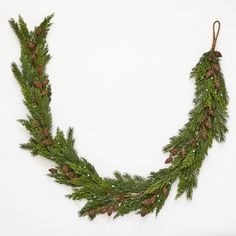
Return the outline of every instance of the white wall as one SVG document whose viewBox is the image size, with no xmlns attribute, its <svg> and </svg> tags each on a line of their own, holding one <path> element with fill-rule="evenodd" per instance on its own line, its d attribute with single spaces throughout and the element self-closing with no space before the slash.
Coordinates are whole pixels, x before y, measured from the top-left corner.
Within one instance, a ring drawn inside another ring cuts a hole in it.
<svg viewBox="0 0 236 236">
<path fill-rule="evenodd" d="M 236 236 L 235 214 L 236 210 L 235 168 L 236 164 L 236 59 L 236 3 L 232 0 L 181 0 L 177 1 L 99 0 L 77 0 L 5 1 L 1 0 L 0 29 L 0 107 L 1 111 L 0 122 L 0 236 L 41 236 L 53 235 L 62 236 L 89 235 L 106 236 L 115 235 L 202 236 Z M 55 126 L 59 126 L 65 130 L 69 126 L 73 126 L 75 130 L 77 148 L 97 169 L 102 176 L 111 176 L 114 170 L 147 176 L 149 172 L 163 167 L 166 156 L 160 150 L 187 120 L 187 115 L 192 106 L 194 87 L 193 81 L 188 79 L 190 71 L 203 53 L 210 49 L 212 36 L 212 22 L 217 19 L 221 21 L 222 26 L 217 47 L 223 54 L 222 66 L 230 97 L 229 113 L 230 117 L 228 124 L 229 131 L 226 142 L 222 144 L 215 143 L 203 165 L 199 178 L 199 187 L 195 190 L 193 201 L 187 201 L 185 197 L 175 200 L 176 184 L 158 218 L 153 215 L 142 218 L 134 214 L 114 220 L 105 216 L 99 216 L 92 223 L 86 218 L 78 218 L 77 212 L 83 204 L 74 202 L 63 197 L 70 189 L 56 184 L 46 175 L 47 171 L 54 164 L 39 157 L 33 157 L 27 152 L 19 149 L 19 144 L 28 140 L 29 135 L 15 120 L 25 117 L 26 113 L 18 84 L 13 78 L 10 68 L 11 61 L 19 62 L 19 46 L 17 40 L 8 23 L 10 17 L 16 18 L 20 13 L 30 27 L 34 27 L 47 15 L 55 12 L 54 24 L 50 31 L 48 39 L 50 52 L 52 56 L 48 69 L 53 89 L 52 108 Z"/>
</svg>

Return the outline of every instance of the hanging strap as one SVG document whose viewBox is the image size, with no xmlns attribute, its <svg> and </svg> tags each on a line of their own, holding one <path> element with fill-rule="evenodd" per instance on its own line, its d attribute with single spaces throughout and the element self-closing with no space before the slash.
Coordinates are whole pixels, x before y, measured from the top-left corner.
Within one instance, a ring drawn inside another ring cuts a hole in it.
<svg viewBox="0 0 236 236">
<path fill-rule="evenodd" d="M 220 31 L 220 27 L 221 25 L 219 21 L 218 20 L 214 22 L 213 25 L 213 35 L 212 48 L 211 48 L 214 52 L 216 44 L 218 36 Z M 217 26 L 215 25 L 218 25 L 218 28 Z M 216 28 L 216 27 L 217 27 L 217 31 Z"/>
</svg>

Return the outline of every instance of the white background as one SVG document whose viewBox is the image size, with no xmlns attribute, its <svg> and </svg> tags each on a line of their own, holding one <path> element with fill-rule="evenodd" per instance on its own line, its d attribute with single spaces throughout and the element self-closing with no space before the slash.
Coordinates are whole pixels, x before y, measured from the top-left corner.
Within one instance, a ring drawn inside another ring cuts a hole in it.
<svg viewBox="0 0 236 236">
<path fill-rule="evenodd" d="M 126 235 L 191 236 L 235 236 L 236 192 L 235 184 L 236 174 L 236 59 L 236 3 L 232 0 L 223 1 L 213 0 L 146 1 L 130 0 L 93 0 L 81 1 L 49 0 L 33 1 L 25 0 L 17 1 L 0 1 L 1 10 L 0 19 L 0 110 L 0 158 L 1 162 L 0 179 L 0 236 L 43 236 L 53 235 L 62 236 L 89 235 L 106 236 Z M 13 78 L 10 67 L 12 61 L 19 62 L 19 44 L 8 23 L 10 17 L 16 18 L 20 13 L 31 28 L 40 23 L 43 17 L 54 12 L 55 15 L 48 39 L 52 59 L 48 66 L 53 91 L 52 106 L 54 129 L 59 125 L 64 131 L 70 126 L 75 127 L 76 145 L 79 153 L 91 162 L 102 176 L 111 176 L 114 170 L 147 176 L 150 171 L 155 171 L 165 166 L 164 161 L 166 157 L 160 150 L 187 120 L 187 115 L 192 106 L 194 87 L 193 81 L 188 79 L 191 69 L 197 62 L 200 56 L 210 48 L 212 36 L 212 22 L 217 19 L 221 21 L 222 26 L 217 47 L 223 54 L 222 66 L 230 97 L 229 112 L 230 118 L 228 124 L 229 131 L 226 142 L 222 144 L 214 143 L 202 167 L 197 188 L 192 201 L 187 201 L 185 197 L 175 200 L 176 182 L 163 209 L 157 218 L 153 214 L 143 218 L 133 214 L 114 220 L 106 216 L 99 216 L 92 222 L 85 218 L 78 218 L 77 211 L 85 204 L 69 200 L 64 197 L 70 189 L 55 183 L 47 175 L 47 170 L 54 164 L 39 157 L 33 157 L 27 152 L 19 149 L 19 144 L 28 141 L 29 135 L 15 120 L 25 117 L 27 112 L 22 102 L 22 97 L 18 84 Z"/>
</svg>

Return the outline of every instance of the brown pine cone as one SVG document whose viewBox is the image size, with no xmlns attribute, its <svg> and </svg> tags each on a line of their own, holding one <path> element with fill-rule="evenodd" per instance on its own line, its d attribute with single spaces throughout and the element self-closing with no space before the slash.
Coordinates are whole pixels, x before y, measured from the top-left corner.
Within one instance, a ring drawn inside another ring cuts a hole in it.
<svg viewBox="0 0 236 236">
<path fill-rule="evenodd" d="M 141 216 L 144 217 L 148 212 L 146 208 L 143 208 L 140 212 Z"/>
<path fill-rule="evenodd" d="M 38 37 L 39 34 L 41 34 L 42 30 L 40 26 L 38 27 L 36 27 L 35 32 L 35 33 Z"/>
<path fill-rule="evenodd" d="M 38 65 L 37 70 L 38 74 L 41 76 L 43 72 L 43 66 L 42 65 Z"/>
<path fill-rule="evenodd" d="M 75 174 L 71 171 L 68 172 L 64 174 L 69 178 L 74 178 L 75 176 Z"/>
<path fill-rule="evenodd" d="M 37 57 L 34 53 L 31 57 L 32 62 L 34 63 L 36 61 Z"/>
<path fill-rule="evenodd" d="M 172 155 L 176 155 L 178 152 L 177 148 L 172 148 L 170 151 L 170 152 Z"/>
<path fill-rule="evenodd" d="M 42 91 L 41 94 L 43 96 L 49 95 L 48 94 L 48 90 L 46 89 Z"/>
<path fill-rule="evenodd" d="M 34 82 L 33 85 L 34 83 L 34 87 L 38 88 L 42 88 L 42 83 L 40 82 Z"/>
<path fill-rule="evenodd" d="M 70 171 L 69 166 L 64 164 L 62 168 L 62 169 L 64 173 L 68 173 Z"/>
<path fill-rule="evenodd" d="M 146 199 L 142 201 L 142 204 L 146 206 L 150 205 L 150 199 Z"/>
<path fill-rule="evenodd" d="M 205 139 L 207 138 L 207 133 L 204 129 L 201 133 L 202 138 Z"/>
<path fill-rule="evenodd" d="M 166 195 L 168 194 L 168 190 L 167 187 L 163 187 L 162 190 L 163 194 Z"/>
<path fill-rule="evenodd" d="M 50 136 L 49 135 L 49 132 L 47 128 L 45 128 L 42 132 L 42 134 L 46 137 Z"/>
<path fill-rule="evenodd" d="M 57 169 L 53 168 L 50 168 L 49 171 L 51 174 L 56 174 L 57 173 Z"/>
<path fill-rule="evenodd" d="M 172 157 L 168 157 L 165 161 L 165 164 L 168 164 L 172 162 L 173 160 L 173 158 Z"/>
<path fill-rule="evenodd" d="M 48 86 L 46 85 L 50 82 L 48 81 L 50 80 L 46 79 L 42 82 L 44 86 Z"/>
<path fill-rule="evenodd" d="M 221 71 L 220 70 L 220 66 L 218 64 L 214 64 L 213 67 L 213 69 L 217 72 Z"/>
<path fill-rule="evenodd" d="M 109 215 L 110 217 L 113 212 L 113 207 L 109 207 L 107 210 L 108 217 Z"/>
<path fill-rule="evenodd" d="M 108 211 L 107 210 L 106 208 L 102 208 L 98 211 L 102 214 L 104 214 Z"/>
<path fill-rule="evenodd" d="M 215 116 L 215 112 L 211 109 L 210 110 L 209 108 L 208 113 L 210 116 Z"/>
<path fill-rule="evenodd" d="M 210 78 L 214 73 L 215 72 L 211 69 L 209 69 L 206 74 L 206 78 Z"/>
<path fill-rule="evenodd" d="M 181 156 L 184 157 L 187 155 L 186 149 L 184 148 L 182 148 L 181 151 Z"/>
<path fill-rule="evenodd" d="M 46 139 L 43 141 L 43 144 L 47 146 L 52 145 L 53 141 L 52 143 L 52 140 Z"/>
<path fill-rule="evenodd" d="M 214 80 L 214 84 L 217 89 L 219 89 L 221 85 L 220 84 L 220 80 L 216 79 L 218 80 Z"/>
<path fill-rule="evenodd" d="M 90 218 L 94 218 L 96 216 L 96 212 L 92 210 L 90 210 L 88 214 Z"/>
<path fill-rule="evenodd" d="M 191 144 L 194 148 L 195 147 L 197 143 L 198 142 L 194 139 L 191 140 Z"/>
<path fill-rule="evenodd" d="M 216 57 L 222 57 L 222 55 L 219 51 L 215 51 L 214 54 Z"/>
<path fill-rule="evenodd" d="M 209 129 L 213 128 L 212 127 L 211 123 L 207 120 L 207 121 L 204 122 L 205 127 L 207 127 Z"/>
<path fill-rule="evenodd" d="M 150 199 L 150 205 L 153 205 L 156 201 L 156 195 L 153 195 Z"/>
<path fill-rule="evenodd" d="M 33 42 L 29 42 L 27 45 L 28 48 L 32 50 L 33 48 L 34 50 L 35 44 Z"/>
<path fill-rule="evenodd" d="M 215 60 L 215 56 L 216 55 L 212 54 L 208 56 L 208 60 L 212 62 L 216 61 Z"/>
</svg>

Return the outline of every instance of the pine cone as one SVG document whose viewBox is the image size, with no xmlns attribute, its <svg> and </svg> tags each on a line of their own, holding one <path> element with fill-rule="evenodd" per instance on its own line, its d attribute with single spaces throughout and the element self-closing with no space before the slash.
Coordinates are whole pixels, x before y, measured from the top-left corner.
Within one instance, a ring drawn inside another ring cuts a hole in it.
<svg viewBox="0 0 236 236">
<path fill-rule="evenodd" d="M 45 137 L 48 137 L 49 136 L 49 132 L 47 128 L 45 128 L 42 133 Z"/>
<path fill-rule="evenodd" d="M 49 171 L 51 174 L 56 174 L 57 173 L 57 169 L 53 168 L 50 168 Z"/>
<path fill-rule="evenodd" d="M 62 170 L 64 173 L 68 173 L 70 170 L 68 165 L 63 165 Z"/>
<path fill-rule="evenodd" d="M 40 82 L 34 82 L 33 85 L 34 83 L 34 87 L 38 88 L 42 88 L 42 83 Z"/>
<path fill-rule="evenodd" d="M 150 199 L 150 205 L 153 205 L 156 201 L 156 195 L 153 195 Z"/>
<path fill-rule="evenodd" d="M 195 147 L 197 143 L 198 142 L 194 139 L 191 140 L 191 144 L 194 148 Z"/>
<path fill-rule="evenodd" d="M 35 33 L 38 37 L 39 34 L 41 34 L 42 30 L 40 26 L 38 27 L 36 27 L 35 32 Z"/>
<path fill-rule="evenodd" d="M 206 78 L 210 78 L 214 73 L 215 72 L 211 69 L 209 69 L 206 74 Z"/>
<path fill-rule="evenodd" d="M 222 55 L 219 51 L 215 51 L 214 53 L 216 57 L 222 57 Z"/>
<path fill-rule="evenodd" d="M 218 64 L 214 64 L 213 67 L 213 69 L 217 72 L 221 71 L 220 70 L 220 66 Z"/>
<path fill-rule="evenodd" d="M 71 171 L 68 172 L 64 174 L 69 178 L 74 178 L 75 176 L 75 174 Z"/>
<path fill-rule="evenodd" d="M 150 205 L 150 199 L 146 199 L 142 201 L 142 204 L 146 206 Z"/>
<path fill-rule="evenodd" d="M 90 218 L 94 218 L 96 216 L 96 212 L 94 210 L 90 210 L 88 214 Z"/>
<path fill-rule="evenodd" d="M 53 141 L 52 143 L 52 140 L 47 139 L 43 141 L 43 144 L 46 146 L 52 145 Z"/>
<path fill-rule="evenodd" d="M 207 133 L 204 129 L 201 133 L 202 138 L 205 139 L 207 138 Z"/>
<path fill-rule="evenodd" d="M 178 152 L 177 148 L 172 148 L 170 151 L 170 152 L 172 155 L 176 155 Z"/>
<path fill-rule="evenodd" d="M 208 113 L 210 116 L 215 116 L 215 112 L 211 109 L 210 110 L 209 108 Z"/>
<path fill-rule="evenodd" d="M 107 210 L 108 217 L 109 215 L 110 217 L 113 212 L 113 207 L 109 207 Z"/>
<path fill-rule="evenodd" d="M 215 56 L 216 55 L 213 54 L 209 55 L 208 60 L 212 62 L 216 61 L 215 60 Z"/>
<path fill-rule="evenodd" d="M 165 160 L 165 164 L 168 164 L 172 162 L 174 160 L 172 159 L 174 158 L 170 157 Z"/>
<path fill-rule="evenodd" d="M 48 90 L 46 89 L 42 91 L 41 94 L 42 96 L 46 96 L 48 94 Z"/>
<path fill-rule="evenodd" d="M 209 129 L 213 128 L 212 127 L 211 123 L 209 121 L 205 121 L 204 126 L 205 124 L 205 128 L 206 127 Z"/>
<path fill-rule="evenodd" d="M 168 194 L 168 190 L 167 187 L 163 187 L 162 190 L 163 194 L 166 195 Z"/>
<path fill-rule="evenodd" d="M 34 50 L 35 44 L 33 42 L 29 42 L 27 45 L 28 48 L 32 50 L 33 48 Z"/>
<path fill-rule="evenodd" d="M 48 86 L 46 85 L 50 82 L 48 81 L 50 80 L 46 79 L 42 82 L 44 86 Z"/>
<path fill-rule="evenodd" d="M 187 155 L 186 149 L 184 148 L 182 148 L 181 151 L 181 156 L 184 157 Z"/>
<path fill-rule="evenodd" d="M 220 84 L 220 80 L 216 79 L 218 80 L 214 80 L 214 84 L 217 89 L 219 89 L 221 85 Z"/>
<path fill-rule="evenodd" d="M 38 74 L 41 76 L 43 72 L 43 66 L 42 65 L 38 65 L 37 70 Z"/>
<path fill-rule="evenodd" d="M 36 61 L 37 57 L 34 53 L 31 57 L 32 62 L 34 63 Z"/>
<path fill-rule="evenodd" d="M 143 217 L 148 213 L 146 208 L 143 208 L 140 212 L 141 216 Z"/>
</svg>

